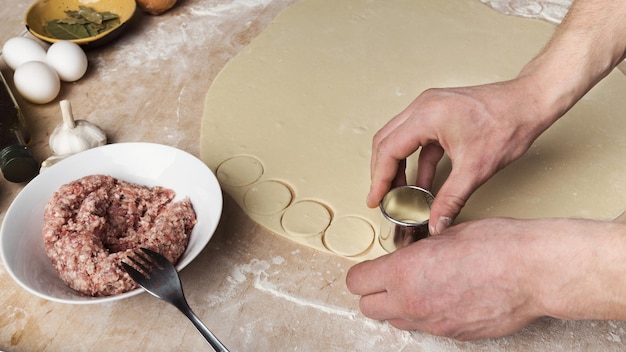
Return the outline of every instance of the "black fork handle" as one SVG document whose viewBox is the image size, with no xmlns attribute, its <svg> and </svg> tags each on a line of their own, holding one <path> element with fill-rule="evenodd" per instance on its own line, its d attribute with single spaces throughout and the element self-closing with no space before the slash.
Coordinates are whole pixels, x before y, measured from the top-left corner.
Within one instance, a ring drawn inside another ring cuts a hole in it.
<svg viewBox="0 0 626 352">
<path fill-rule="evenodd" d="M 207 341 L 213 348 L 216 352 L 230 352 L 219 340 L 202 322 L 193 312 L 185 300 L 180 301 L 172 302 L 170 303 L 180 310 L 193 324 L 197 329 L 204 337 Z"/>
</svg>

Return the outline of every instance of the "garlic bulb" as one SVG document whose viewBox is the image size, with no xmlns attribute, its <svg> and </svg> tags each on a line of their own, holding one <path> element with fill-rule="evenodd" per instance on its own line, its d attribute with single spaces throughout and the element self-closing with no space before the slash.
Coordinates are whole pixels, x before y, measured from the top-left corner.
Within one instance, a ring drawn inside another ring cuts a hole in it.
<svg viewBox="0 0 626 352">
<path fill-rule="evenodd" d="M 60 101 L 63 123 L 56 126 L 49 138 L 49 145 L 54 155 L 64 155 L 77 153 L 95 147 L 104 145 L 108 142 L 106 135 L 100 127 L 86 120 L 74 120 L 71 108 L 70 102 L 66 100 Z"/>
</svg>

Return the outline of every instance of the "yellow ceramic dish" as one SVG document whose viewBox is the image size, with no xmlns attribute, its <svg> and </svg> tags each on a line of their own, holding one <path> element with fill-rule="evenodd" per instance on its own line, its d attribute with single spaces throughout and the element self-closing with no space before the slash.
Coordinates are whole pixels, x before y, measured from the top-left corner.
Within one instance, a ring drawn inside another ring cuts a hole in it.
<svg viewBox="0 0 626 352">
<path fill-rule="evenodd" d="M 122 31 L 135 12 L 136 8 L 136 4 L 135 0 L 39 0 L 32 5 L 26 13 L 24 22 L 27 28 L 34 36 L 49 43 L 53 43 L 60 40 L 49 36 L 45 29 L 48 21 L 53 20 L 67 18 L 65 11 L 77 11 L 80 6 L 90 7 L 99 12 L 109 11 L 118 15 L 120 20 L 120 25 L 109 30 L 90 37 L 78 39 L 71 39 L 70 41 L 83 46 L 99 46 L 106 43 L 118 36 Z"/>
</svg>

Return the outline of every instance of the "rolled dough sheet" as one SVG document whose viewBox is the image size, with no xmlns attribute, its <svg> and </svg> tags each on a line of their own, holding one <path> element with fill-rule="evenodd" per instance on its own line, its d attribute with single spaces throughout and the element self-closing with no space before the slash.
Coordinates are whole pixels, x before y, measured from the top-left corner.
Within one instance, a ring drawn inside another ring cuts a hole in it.
<svg viewBox="0 0 626 352">
<path fill-rule="evenodd" d="M 369 188 L 369 164 L 372 138 L 375 132 L 427 88 L 480 84 L 513 78 L 527 61 L 537 54 L 553 33 L 555 27 L 544 22 L 502 15 L 475 0 L 433 1 L 398 0 L 304 0 L 283 11 L 244 51 L 230 61 L 214 81 L 207 94 L 202 124 L 201 157 L 216 173 L 223 188 L 255 222 L 280 235 L 308 246 L 358 260 L 373 258 L 385 254 L 377 239 L 381 219 L 379 210 L 366 208 L 365 198 Z M 626 149 L 626 82 L 621 72 L 614 72 L 536 142 L 525 156 L 498 174 L 473 195 L 459 217 L 459 221 L 496 216 L 524 218 L 564 216 L 607 219 L 620 215 L 626 203 L 626 167 L 623 154 Z M 434 194 L 449 171 L 449 162 L 442 162 L 439 171 Z M 414 179 L 416 162 L 414 155 L 408 162 L 410 179 Z"/>
</svg>

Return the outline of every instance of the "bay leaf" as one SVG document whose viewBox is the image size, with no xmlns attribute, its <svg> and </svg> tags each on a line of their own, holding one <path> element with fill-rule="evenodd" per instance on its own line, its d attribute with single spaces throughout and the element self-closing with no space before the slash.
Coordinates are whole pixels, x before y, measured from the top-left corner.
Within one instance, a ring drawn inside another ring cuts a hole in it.
<svg viewBox="0 0 626 352">
<path fill-rule="evenodd" d="M 104 27 L 105 28 L 101 31 L 107 31 L 116 27 L 120 25 L 121 23 L 119 19 L 117 17 L 116 19 L 112 19 L 107 21 L 103 23 Z"/>
<path fill-rule="evenodd" d="M 106 21 L 114 20 L 115 19 L 119 19 L 119 15 L 116 14 L 109 11 L 103 11 L 105 12 L 101 12 L 103 22 Z"/>
<path fill-rule="evenodd" d="M 89 23 L 85 25 L 85 27 L 90 36 L 94 36 L 100 33 L 101 31 L 101 25 L 98 25 L 93 23 Z"/>
<path fill-rule="evenodd" d="M 67 19 L 63 19 L 55 20 L 60 23 L 71 24 L 79 24 L 83 25 L 89 23 L 91 23 L 90 22 L 83 18 L 65 18 Z"/>
<path fill-rule="evenodd" d="M 79 12 L 79 11 L 66 10 L 65 12 L 67 16 L 69 16 L 71 18 L 82 18 L 82 17 Z"/>
<path fill-rule="evenodd" d="M 75 11 L 69 10 L 65 11 L 68 18 L 52 20 L 47 23 L 46 30 L 51 37 L 64 40 L 79 39 L 90 37 L 112 29 L 120 25 L 121 23 L 118 15 L 109 11 L 97 12 L 92 8 L 84 6 L 79 6 L 79 10 Z"/>
<path fill-rule="evenodd" d="M 66 40 L 86 38 L 90 36 L 89 32 L 87 30 L 84 25 L 76 24 L 68 24 L 60 23 L 54 20 L 47 22 L 46 30 L 50 36 L 59 39 Z"/>
<path fill-rule="evenodd" d="M 90 22 L 98 24 L 101 24 L 103 19 L 102 15 L 98 12 L 91 8 L 83 6 L 79 6 L 79 14 L 84 18 Z"/>
</svg>

